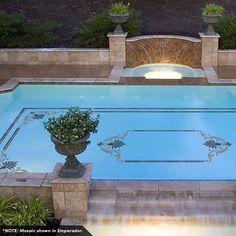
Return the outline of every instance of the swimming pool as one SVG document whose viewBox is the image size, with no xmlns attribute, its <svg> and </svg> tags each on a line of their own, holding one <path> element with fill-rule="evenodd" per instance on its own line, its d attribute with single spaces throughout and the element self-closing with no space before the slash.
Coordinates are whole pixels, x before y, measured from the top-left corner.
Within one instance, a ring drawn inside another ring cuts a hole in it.
<svg viewBox="0 0 236 236">
<path fill-rule="evenodd" d="M 189 78 L 194 77 L 203 78 L 201 77 L 206 77 L 204 72 L 202 69 L 198 68 L 192 68 L 188 66 L 181 65 L 175 64 L 147 64 L 133 68 L 127 68 L 123 70 L 122 76 L 125 77 L 144 77 L 147 79 L 182 79 L 182 77 L 187 77 Z"/>
<path fill-rule="evenodd" d="M 236 180 L 236 151 L 235 147 L 236 135 L 236 87 L 230 86 L 134 86 L 100 85 L 21 85 L 11 92 L 0 94 L 0 152 L 1 158 L 0 171 L 7 171 L 3 164 L 10 160 L 9 168 L 16 166 L 22 169 L 33 172 L 51 172 L 57 162 L 64 162 L 65 158 L 56 152 L 48 134 L 43 127 L 43 123 L 48 117 L 61 114 L 70 106 L 79 106 L 82 110 L 91 109 L 95 114 L 100 113 L 100 121 L 97 133 L 90 136 L 91 143 L 85 152 L 78 156 L 81 162 L 93 162 L 93 179 L 159 179 L 188 180 Z"/>
</svg>

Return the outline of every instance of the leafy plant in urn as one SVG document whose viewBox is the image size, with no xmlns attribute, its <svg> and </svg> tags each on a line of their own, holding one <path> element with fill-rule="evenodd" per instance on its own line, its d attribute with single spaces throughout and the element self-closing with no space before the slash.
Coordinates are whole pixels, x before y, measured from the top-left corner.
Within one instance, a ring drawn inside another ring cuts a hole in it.
<svg viewBox="0 0 236 236">
<path fill-rule="evenodd" d="M 91 111 L 82 111 L 77 107 L 70 107 L 66 113 L 58 117 L 53 117 L 49 118 L 47 122 L 44 122 L 44 126 L 47 131 L 51 134 L 51 139 L 55 146 L 56 151 L 61 154 L 67 156 L 66 161 L 61 170 L 59 174 L 60 177 L 80 177 L 84 174 L 85 167 L 77 160 L 76 155 L 80 154 L 86 150 L 87 146 L 90 142 L 88 140 L 90 136 L 90 133 L 96 133 L 99 120 L 99 114 L 93 119 Z"/>
<path fill-rule="evenodd" d="M 220 16 L 221 18 L 224 12 L 224 8 L 221 6 L 217 4 L 211 3 L 212 4 L 207 4 L 202 10 L 202 14 L 204 22 L 204 23 L 208 24 L 208 26 L 205 34 L 208 35 L 214 35 L 216 34 L 214 30 L 214 25 L 219 22 Z"/>
<path fill-rule="evenodd" d="M 129 2 L 127 5 L 122 2 L 118 3 L 116 3 L 112 4 L 108 11 L 109 17 L 112 22 L 116 24 L 116 26 L 114 32 L 116 34 L 122 34 L 123 32 L 123 28 L 122 30 L 121 24 L 126 22 L 129 17 Z"/>
</svg>

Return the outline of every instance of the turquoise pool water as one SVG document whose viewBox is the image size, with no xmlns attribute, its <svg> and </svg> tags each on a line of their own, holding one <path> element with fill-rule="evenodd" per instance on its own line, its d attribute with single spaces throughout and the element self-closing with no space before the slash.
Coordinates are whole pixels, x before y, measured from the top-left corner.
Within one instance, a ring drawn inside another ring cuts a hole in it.
<svg viewBox="0 0 236 236">
<path fill-rule="evenodd" d="M 100 121 L 97 133 L 92 135 L 90 139 L 91 143 L 85 152 L 78 156 L 81 162 L 94 162 L 93 179 L 148 179 L 209 180 L 236 180 L 236 87 L 231 86 L 152 86 L 72 85 L 20 85 L 13 92 L 0 94 L 0 171 L 5 171 L 14 167 L 34 172 L 51 172 L 57 162 L 64 162 L 64 157 L 56 152 L 48 134 L 43 127 L 43 123 L 49 116 L 62 114 L 69 106 L 78 106 L 83 110 L 92 109 L 95 114 L 100 113 Z"/>
<path fill-rule="evenodd" d="M 192 68 L 187 66 L 175 64 L 147 64 L 145 65 L 139 66 L 135 68 L 128 68 L 124 69 L 122 76 L 125 77 L 145 77 L 149 75 L 150 77 L 150 73 L 157 72 L 157 74 L 151 74 L 151 77 L 155 78 L 155 75 L 161 78 L 165 78 L 165 76 L 170 79 L 176 75 L 172 72 L 177 73 L 177 77 L 178 79 L 178 74 L 183 77 L 206 77 L 204 72 L 202 69 L 198 68 Z"/>
</svg>

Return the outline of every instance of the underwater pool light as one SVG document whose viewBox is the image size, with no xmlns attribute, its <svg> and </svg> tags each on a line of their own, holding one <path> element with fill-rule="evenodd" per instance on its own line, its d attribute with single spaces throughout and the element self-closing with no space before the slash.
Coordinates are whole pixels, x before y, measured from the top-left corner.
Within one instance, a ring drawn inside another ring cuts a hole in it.
<svg viewBox="0 0 236 236">
<path fill-rule="evenodd" d="M 145 73 L 144 76 L 147 79 L 182 79 L 182 74 L 178 72 L 174 71 L 166 70 L 163 70 L 159 71 L 154 71 Z"/>
</svg>

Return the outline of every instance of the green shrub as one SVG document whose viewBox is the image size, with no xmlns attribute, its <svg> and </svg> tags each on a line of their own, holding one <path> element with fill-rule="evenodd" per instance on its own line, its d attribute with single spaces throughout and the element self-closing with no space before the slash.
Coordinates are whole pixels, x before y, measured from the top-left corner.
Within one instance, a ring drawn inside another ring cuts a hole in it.
<svg viewBox="0 0 236 236">
<path fill-rule="evenodd" d="M 66 113 L 58 117 L 53 117 L 49 118 L 47 122 L 44 122 L 44 126 L 47 131 L 56 138 L 58 139 L 65 144 L 69 144 L 73 143 L 79 139 L 84 137 L 86 134 L 90 132 L 95 133 L 97 132 L 97 128 L 99 121 L 99 115 L 95 118 L 91 117 L 92 113 L 91 111 L 80 111 L 78 107 L 71 107 Z"/>
<path fill-rule="evenodd" d="M 129 2 L 127 5 L 123 4 L 123 2 L 119 2 L 121 3 L 113 3 L 108 11 L 109 13 L 116 14 L 128 14 L 129 12 L 129 4 L 130 6 Z"/>
<path fill-rule="evenodd" d="M 4 225 L 5 220 L 9 217 L 7 216 L 14 214 L 14 210 L 16 206 L 16 198 L 12 196 L 8 196 L 9 195 L 5 196 L 0 196 L 0 226 L 3 225 Z"/>
<path fill-rule="evenodd" d="M 217 4 L 213 3 L 209 4 L 208 4 L 202 9 L 202 13 L 205 15 L 217 15 L 222 16 L 224 12 L 224 8 L 221 6 Z"/>
<path fill-rule="evenodd" d="M 226 15 L 222 17 L 221 18 L 219 22 L 215 27 L 215 30 L 219 33 L 220 37 L 220 48 L 223 49 L 236 49 L 236 15 L 232 14 L 230 15 Z"/>
<path fill-rule="evenodd" d="M 44 200 L 38 197 L 34 197 L 30 199 L 26 200 L 21 200 L 21 199 L 9 196 L 1 196 L 0 199 L 0 225 L 7 226 L 45 226 L 46 219 L 47 220 L 52 220 L 52 211 L 44 207 Z"/>
<path fill-rule="evenodd" d="M 74 42 L 74 46 L 80 48 L 107 48 L 109 44 L 109 41 L 107 35 L 109 32 L 113 32 L 115 28 L 115 25 L 111 22 L 107 13 L 107 9 L 103 12 L 98 14 L 89 20 L 85 26 L 81 28 L 76 30 L 77 34 L 77 37 Z M 128 37 L 131 37 L 136 36 L 140 34 L 141 22 L 138 18 L 138 13 L 134 10 L 129 10 L 129 17 L 126 23 L 123 24 L 122 27 L 125 32 L 128 32 Z"/>
<path fill-rule="evenodd" d="M 50 22 L 28 21 L 22 14 L 8 14 L 0 11 L 0 48 L 28 48 L 45 47 L 49 47 L 53 45 L 56 38 L 55 36 L 56 22 Z"/>
</svg>

